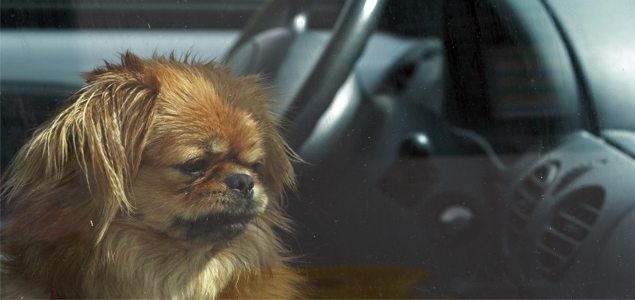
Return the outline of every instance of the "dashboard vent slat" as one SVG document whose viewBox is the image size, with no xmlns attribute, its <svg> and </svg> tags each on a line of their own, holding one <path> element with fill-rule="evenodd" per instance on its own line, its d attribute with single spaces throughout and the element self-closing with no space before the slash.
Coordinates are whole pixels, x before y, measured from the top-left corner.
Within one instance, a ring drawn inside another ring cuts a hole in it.
<svg viewBox="0 0 635 300">
<path fill-rule="evenodd" d="M 537 167 L 523 178 L 514 192 L 509 214 L 508 244 L 510 248 L 516 247 L 519 238 L 523 236 L 524 231 L 538 203 L 544 199 L 546 191 L 556 178 L 560 167 L 560 163 L 556 161 L 550 161 Z"/>
<path fill-rule="evenodd" d="M 574 245 L 579 243 L 580 239 L 573 237 L 569 234 L 555 229 L 552 227 L 548 227 L 546 230 L 548 233 L 553 235 L 557 238 L 566 242 Z"/>
<path fill-rule="evenodd" d="M 580 203 L 579 207 L 582 209 L 583 209 L 590 213 L 598 215 L 597 214 L 599 213 L 599 209 L 596 207 L 589 205 L 585 203 Z"/>
<path fill-rule="evenodd" d="M 565 220 L 565 222 L 568 222 L 584 228 L 589 229 L 590 227 L 588 222 L 583 221 L 579 218 L 567 212 L 560 211 L 557 216 Z"/>
<path fill-rule="evenodd" d="M 595 224 L 599 218 L 605 197 L 605 193 L 604 189 L 598 186 L 587 186 L 573 191 L 562 198 L 555 207 L 550 221 L 544 230 L 537 246 L 537 256 L 539 267 L 545 277 L 549 279 L 557 279 L 562 273 L 574 260 L 577 250 L 583 243 L 586 238 L 592 231 Z"/>
<path fill-rule="evenodd" d="M 548 246 L 541 245 L 539 249 L 539 252 L 544 255 L 548 255 L 555 259 L 559 261 L 563 261 L 567 258 L 561 254 L 560 253 L 560 252 L 552 248 L 546 247 Z"/>
</svg>

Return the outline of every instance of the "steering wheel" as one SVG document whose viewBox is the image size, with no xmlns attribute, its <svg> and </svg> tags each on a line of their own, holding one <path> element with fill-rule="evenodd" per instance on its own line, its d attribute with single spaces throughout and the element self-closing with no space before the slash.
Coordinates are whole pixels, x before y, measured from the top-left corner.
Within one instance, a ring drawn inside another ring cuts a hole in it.
<svg viewBox="0 0 635 300">
<path fill-rule="evenodd" d="M 307 20 L 311 13 L 308 8 L 318 0 L 273 0 L 262 8 L 250 19 L 224 60 L 238 76 L 263 72 L 276 86 L 279 91 L 290 91 L 280 100 L 281 104 L 274 108 L 274 112 L 283 116 L 287 130 L 287 140 L 292 149 L 297 150 L 309 138 L 320 118 L 329 107 L 335 95 L 351 72 L 378 21 L 387 0 L 347 0 L 322 50 L 314 51 L 306 57 L 298 59 L 297 50 L 306 47 L 305 31 Z M 293 74 L 293 78 L 281 79 L 282 74 Z"/>
</svg>

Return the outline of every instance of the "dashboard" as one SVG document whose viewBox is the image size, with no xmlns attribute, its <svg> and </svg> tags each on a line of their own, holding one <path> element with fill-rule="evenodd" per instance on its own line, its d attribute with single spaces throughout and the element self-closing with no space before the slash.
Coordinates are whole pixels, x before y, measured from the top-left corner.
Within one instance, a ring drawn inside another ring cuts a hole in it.
<svg viewBox="0 0 635 300">
<path fill-rule="evenodd" d="M 625 237 L 622 228 L 632 228 L 634 202 L 631 196 L 635 194 L 635 187 L 631 183 L 635 165 L 632 157 L 612 146 L 610 141 L 582 132 L 577 132 L 565 137 L 554 149 L 528 157 L 505 175 L 507 186 L 501 199 L 504 206 L 502 223 L 504 229 L 503 248 L 511 273 L 522 286 L 529 288 L 537 295 L 547 295 L 555 297 L 632 297 L 631 286 L 634 273 L 632 250 L 633 245 L 627 233 Z"/>
</svg>

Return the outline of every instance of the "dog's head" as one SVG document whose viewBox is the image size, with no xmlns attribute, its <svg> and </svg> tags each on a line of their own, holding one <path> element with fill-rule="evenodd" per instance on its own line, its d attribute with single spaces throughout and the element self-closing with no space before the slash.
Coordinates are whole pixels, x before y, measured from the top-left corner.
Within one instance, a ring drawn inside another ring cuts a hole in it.
<svg viewBox="0 0 635 300">
<path fill-rule="evenodd" d="M 248 223 L 265 212 L 270 200 L 270 195 L 278 196 L 281 181 L 288 180 L 290 169 L 283 142 L 274 130 L 263 91 L 250 79 L 233 79 L 226 70 L 215 69 L 211 66 L 189 66 L 163 61 L 149 66 L 157 76 L 161 88 L 156 99 L 154 121 L 142 156 L 138 174 L 133 186 L 136 216 L 144 223 L 178 237 L 215 241 L 229 239 L 242 232 Z"/>
<path fill-rule="evenodd" d="M 4 188 L 8 198 L 15 202 L 17 222 L 27 229 L 45 230 L 44 236 L 65 234 L 90 223 L 92 235 L 100 240 L 113 220 L 125 217 L 176 239 L 204 241 L 225 241 L 243 232 L 248 223 L 277 218 L 278 201 L 285 188 L 293 184 L 293 171 L 289 160 L 292 154 L 279 134 L 276 118 L 269 112 L 269 95 L 255 77 L 233 78 L 228 70 L 213 63 L 202 63 L 165 57 L 143 60 L 127 52 L 118 64 L 109 64 L 86 75 L 87 85 L 75 95 L 67 108 L 40 129 L 21 151 L 12 166 Z"/>
</svg>

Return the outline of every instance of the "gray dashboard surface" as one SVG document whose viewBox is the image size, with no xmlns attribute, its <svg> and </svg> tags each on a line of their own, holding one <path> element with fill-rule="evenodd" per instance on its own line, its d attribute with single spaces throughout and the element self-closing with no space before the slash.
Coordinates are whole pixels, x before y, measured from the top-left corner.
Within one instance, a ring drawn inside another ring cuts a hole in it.
<svg viewBox="0 0 635 300">
<path fill-rule="evenodd" d="M 612 235 L 616 227 L 625 222 L 632 227 L 632 217 L 627 218 L 635 206 L 631 197 L 635 192 L 630 175 L 635 169 L 635 165 L 630 157 L 621 152 L 602 139 L 584 132 L 570 134 L 555 150 L 543 154 L 530 166 L 515 174 L 509 174 L 509 187 L 503 202 L 506 211 L 504 221 L 505 236 L 504 247 L 509 257 L 508 264 L 517 267 L 520 281 L 539 295 L 563 297 L 581 297 L 589 295 L 604 297 L 623 297 L 632 295 L 627 284 L 632 282 L 632 270 L 628 264 L 633 262 L 619 257 L 625 246 L 632 247 L 622 233 L 619 238 Z M 604 279 L 611 277 L 611 289 L 606 289 Z M 614 268 L 621 272 L 609 272 L 606 268 Z"/>
</svg>

